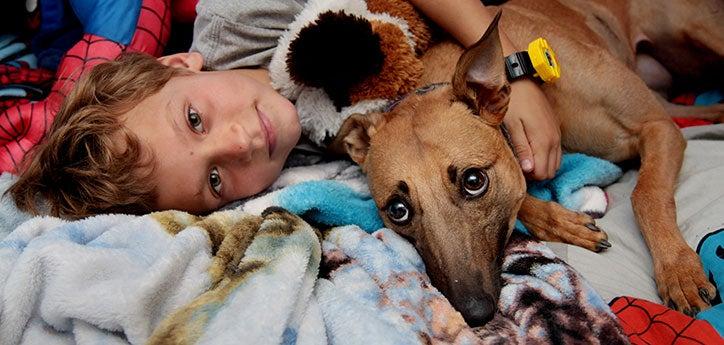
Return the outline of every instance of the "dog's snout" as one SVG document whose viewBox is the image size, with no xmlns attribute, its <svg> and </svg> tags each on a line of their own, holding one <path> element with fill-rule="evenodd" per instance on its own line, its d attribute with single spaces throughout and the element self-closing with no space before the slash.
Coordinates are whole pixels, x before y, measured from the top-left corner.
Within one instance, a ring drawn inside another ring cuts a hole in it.
<svg viewBox="0 0 724 345">
<path fill-rule="evenodd" d="M 478 297 L 469 296 L 460 308 L 464 318 L 470 327 L 475 327 L 482 326 L 492 319 L 496 310 L 496 304 L 493 298 L 488 293 Z"/>
</svg>

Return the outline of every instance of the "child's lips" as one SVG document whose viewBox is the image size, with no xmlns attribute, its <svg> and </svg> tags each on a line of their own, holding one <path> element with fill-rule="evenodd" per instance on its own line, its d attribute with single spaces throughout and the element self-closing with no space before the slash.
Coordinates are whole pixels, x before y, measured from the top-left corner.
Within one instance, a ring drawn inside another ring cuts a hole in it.
<svg viewBox="0 0 724 345">
<path fill-rule="evenodd" d="M 262 129 L 264 133 L 267 144 L 269 158 L 273 155 L 275 149 L 276 143 L 276 135 L 275 130 L 268 117 L 264 113 L 264 112 L 260 110 L 258 106 L 256 108 L 260 121 Z"/>
</svg>

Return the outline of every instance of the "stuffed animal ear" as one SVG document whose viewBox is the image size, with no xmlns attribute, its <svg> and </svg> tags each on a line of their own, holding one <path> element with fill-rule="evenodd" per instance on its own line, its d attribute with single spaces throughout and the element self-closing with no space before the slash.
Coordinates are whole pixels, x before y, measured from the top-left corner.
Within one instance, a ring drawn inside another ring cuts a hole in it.
<svg viewBox="0 0 724 345">
<path fill-rule="evenodd" d="M 342 125 L 330 147 L 332 151 L 340 153 L 344 152 L 350 156 L 350 158 L 364 169 L 364 165 L 370 144 L 372 138 L 386 121 L 383 113 L 375 113 L 365 114 L 355 114 L 348 117 Z"/>
<path fill-rule="evenodd" d="M 503 53 L 499 35 L 498 24 L 501 14 L 499 10 L 490 25 L 480 40 L 465 51 L 458 60 L 452 83 L 455 96 L 469 104 L 474 109 L 478 111 L 484 122 L 495 126 L 500 125 L 508 107 L 510 88 L 506 74 Z"/>
<path fill-rule="evenodd" d="M 370 21 L 359 16 L 348 14 L 342 11 L 328 11 L 320 14 L 314 22 L 301 29 L 297 36 L 290 44 L 286 60 L 290 77 L 299 84 L 323 89 L 333 102 L 338 112 L 343 107 L 350 105 L 350 91 L 357 85 L 367 78 L 380 73 L 386 56 L 382 51 L 380 35 L 374 31 Z"/>
</svg>

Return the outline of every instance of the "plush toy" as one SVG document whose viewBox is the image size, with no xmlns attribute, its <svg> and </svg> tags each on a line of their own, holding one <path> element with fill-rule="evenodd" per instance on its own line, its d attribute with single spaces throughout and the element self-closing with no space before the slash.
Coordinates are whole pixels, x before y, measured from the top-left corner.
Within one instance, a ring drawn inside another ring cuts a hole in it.
<svg viewBox="0 0 724 345">
<path fill-rule="evenodd" d="M 283 95 L 295 101 L 304 134 L 317 144 L 324 146 L 335 136 L 343 121 L 350 115 L 356 113 L 366 113 L 383 109 L 390 101 L 415 89 L 424 67 L 418 57 L 431 43 L 431 28 L 420 14 L 405 0 L 310 0 L 280 40 L 269 66 L 273 84 Z"/>
<path fill-rule="evenodd" d="M 169 0 L 73 0 L 69 1 L 53 0 L 27 1 L 27 6 L 37 6 L 41 19 L 39 31 L 33 43 L 34 46 L 41 45 L 63 47 L 54 62 L 52 57 L 41 57 L 40 60 L 57 67 L 54 83 L 48 96 L 42 100 L 14 106 L 4 110 L 0 115 L 0 172 L 8 171 L 15 172 L 27 152 L 43 138 L 50 126 L 65 94 L 71 89 L 80 75 L 99 63 L 113 59 L 123 51 L 139 51 L 158 56 L 162 54 L 164 45 L 169 36 L 171 15 Z M 73 39 L 69 44 L 64 42 Z M 64 47 L 70 47 L 66 52 Z"/>
</svg>

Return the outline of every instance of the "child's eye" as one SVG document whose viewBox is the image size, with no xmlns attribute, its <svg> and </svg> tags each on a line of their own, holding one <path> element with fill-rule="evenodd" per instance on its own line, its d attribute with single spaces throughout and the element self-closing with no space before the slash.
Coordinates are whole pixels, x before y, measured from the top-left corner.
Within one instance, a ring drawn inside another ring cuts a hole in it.
<svg viewBox="0 0 724 345">
<path fill-rule="evenodd" d="M 198 133 L 203 133 L 204 131 L 203 120 L 202 122 L 201 116 L 194 108 L 190 107 L 188 107 L 187 114 L 187 120 L 189 124 L 194 131 Z"/>
<path fill-rule="evenodd" d="M 221 184 L 222 186 L 221 178 L 218 172 L 217 168 L 213 168 L 210 173 L 209 176 L 209 183 L 212 189 L 217 196 L 220 196 L 221 192 Z"/>
</svg>

